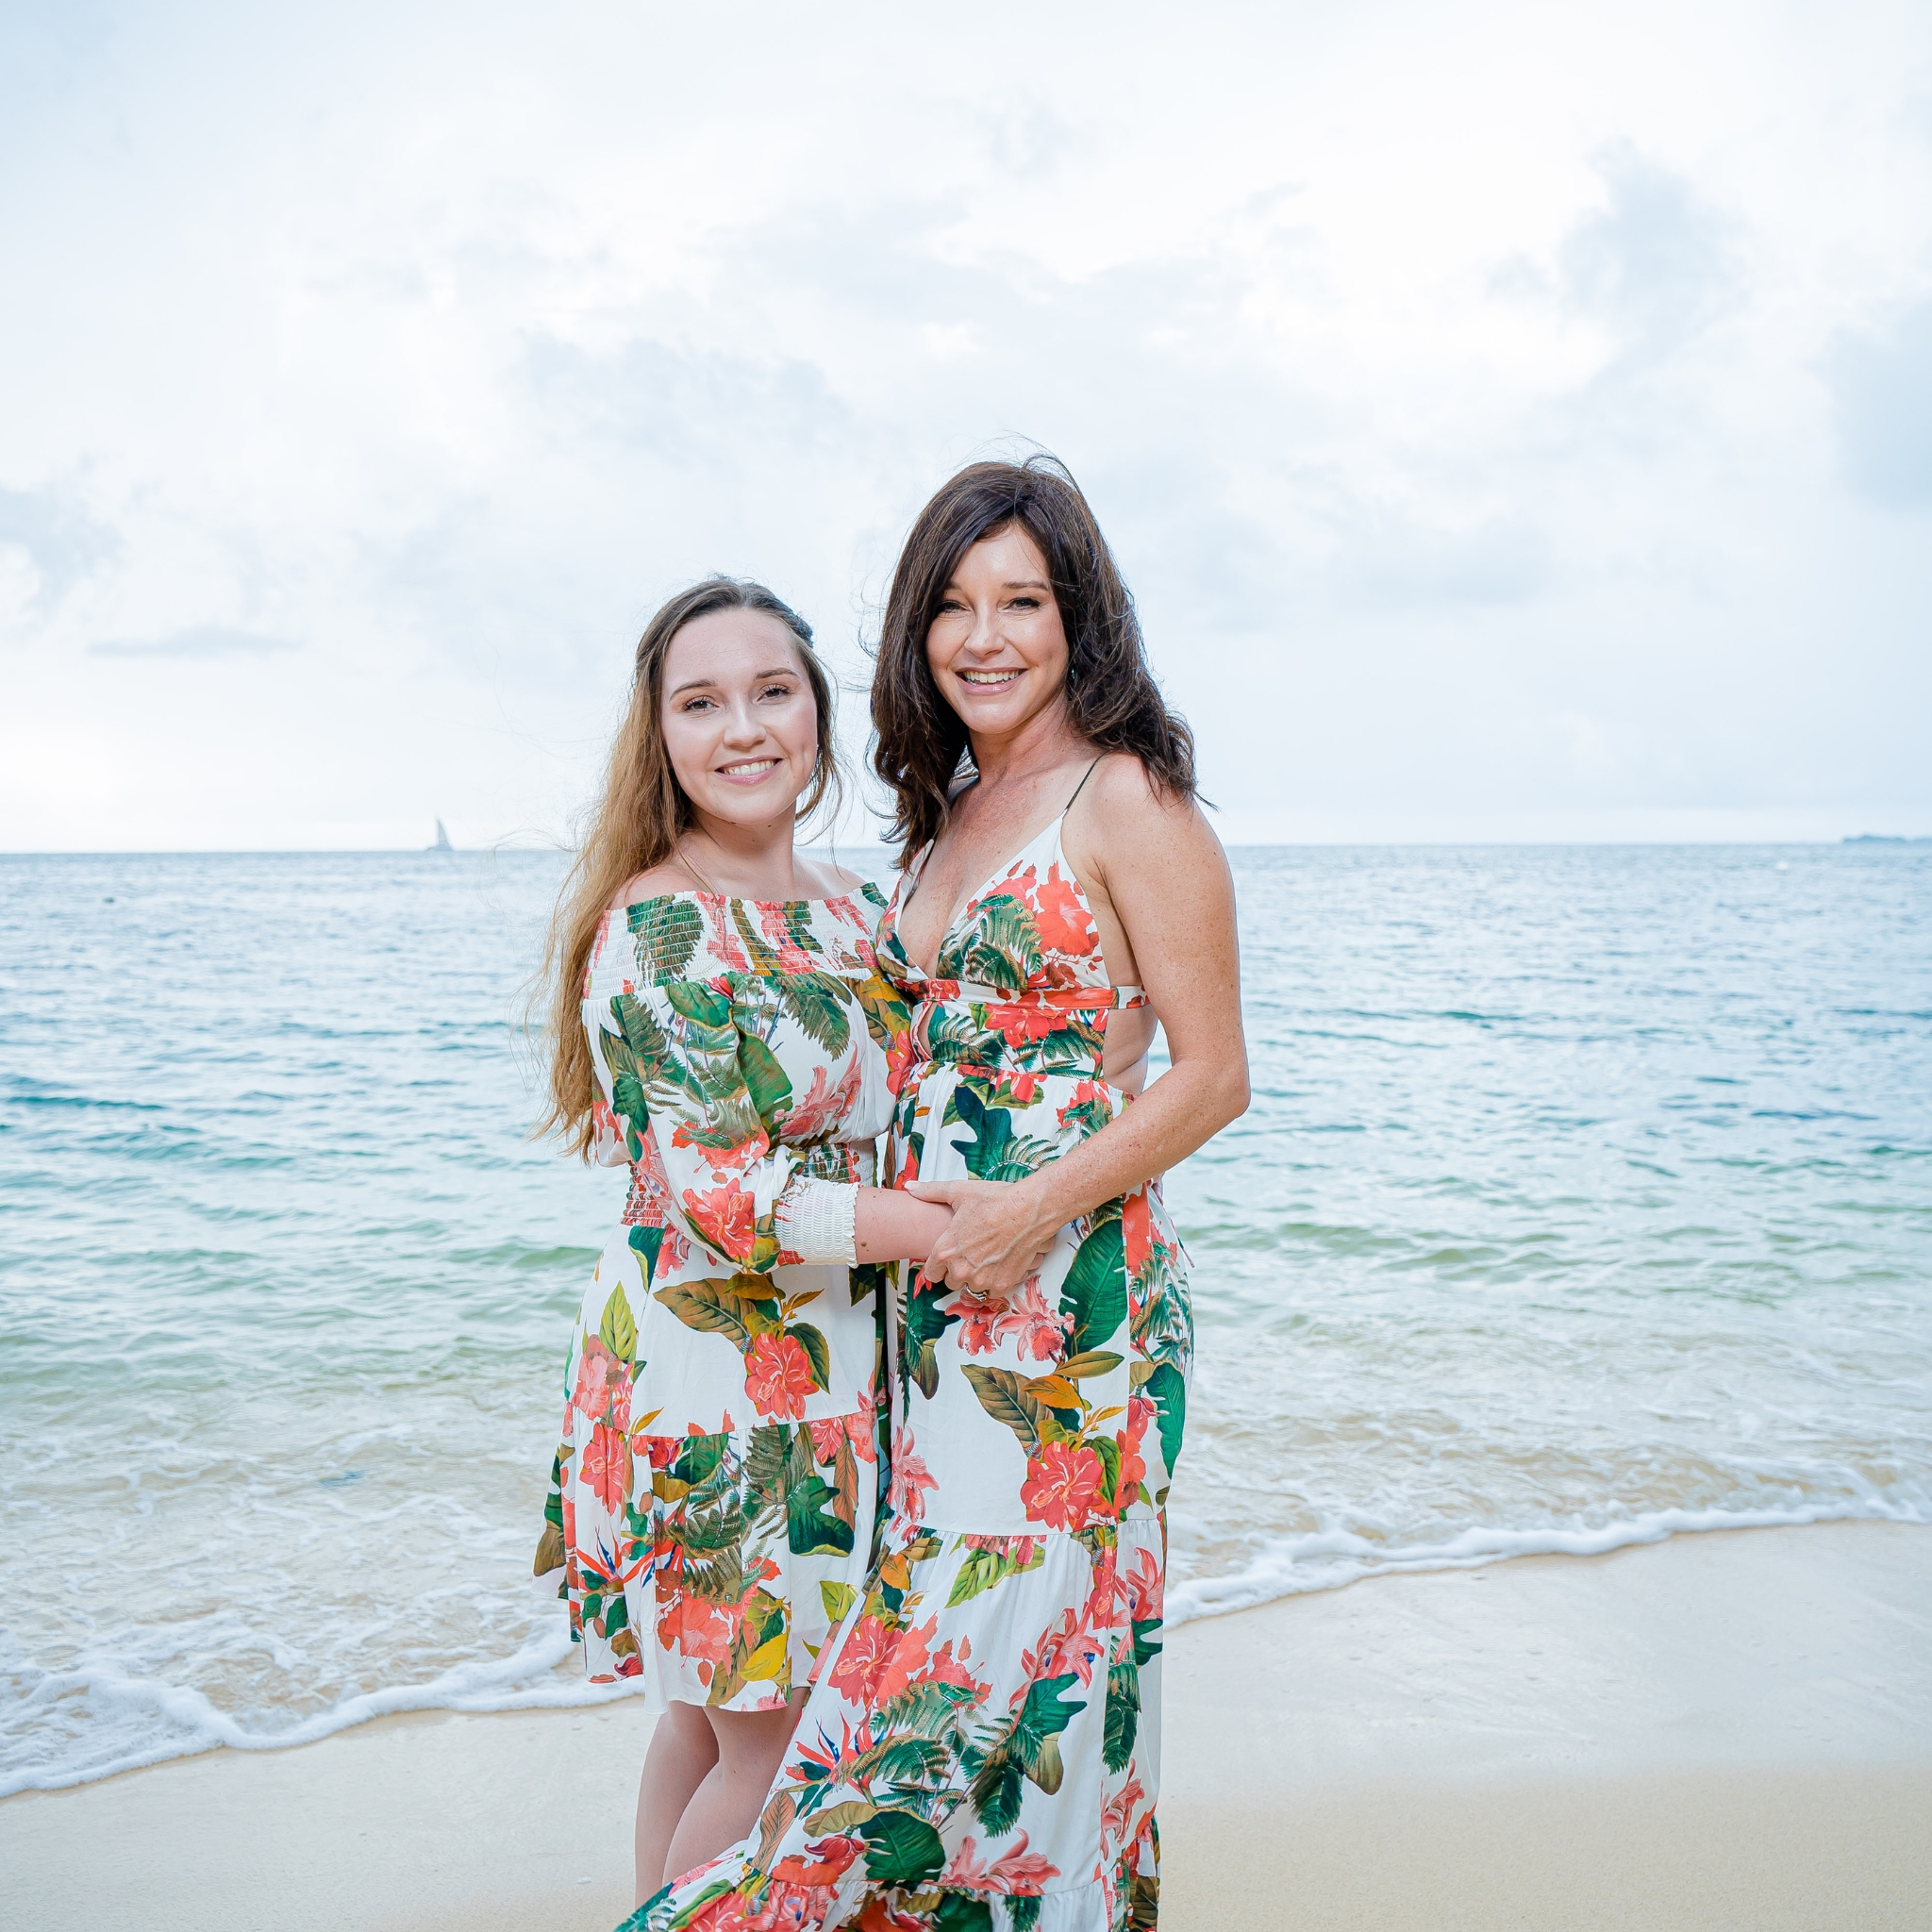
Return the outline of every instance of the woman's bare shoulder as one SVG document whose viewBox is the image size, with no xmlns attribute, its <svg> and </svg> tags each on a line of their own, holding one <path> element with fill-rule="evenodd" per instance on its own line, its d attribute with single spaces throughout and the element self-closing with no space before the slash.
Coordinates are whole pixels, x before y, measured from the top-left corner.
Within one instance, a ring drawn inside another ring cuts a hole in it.
<svg viewBox="0 0 1932 1932">
<path fill-rule="evenodd" d="M 1094 844 L 1108 853 L 1131 851 L 1138 842 L 1153 838 L 1163 843 L 1219 842 L 1195 798 L 1169 793 L 1158 786 L 1139 758 L 1129 753 L 1108 753 L 1094 769 L 1087 789 L 1096 808 L 1080 827 Z"/>
<path fill-rule="evenodd" d="M 809 876 L 800 881 L 808 886 L 808 896 L 813 898 L 827 898 L 847 895 L 859 890 L 865 883 L 864 876 L 849 868 L 830 860 L 812 861 Z"/>
<path fill-rule="evenodd" d="M 608 909 L 618 911 L 651 899 L 692 891 L 695 883 L 681 866 L 672 861 L 631 876 L 614 896 Z"/>
</svg>

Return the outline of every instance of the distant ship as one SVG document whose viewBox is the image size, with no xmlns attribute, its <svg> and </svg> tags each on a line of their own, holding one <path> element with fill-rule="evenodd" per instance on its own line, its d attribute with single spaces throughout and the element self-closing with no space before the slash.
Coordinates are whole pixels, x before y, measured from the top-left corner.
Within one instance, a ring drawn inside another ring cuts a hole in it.
<svg viewBox="0 0 1932 1932">
<path fill-rule="evenodd" d="M 439 817 L 435 820 L 436 835 L 434 842 L 425 849 L 433 852 L 453 852 L 455 849 L 452 844 L 442 821 Z"/>
</svg>

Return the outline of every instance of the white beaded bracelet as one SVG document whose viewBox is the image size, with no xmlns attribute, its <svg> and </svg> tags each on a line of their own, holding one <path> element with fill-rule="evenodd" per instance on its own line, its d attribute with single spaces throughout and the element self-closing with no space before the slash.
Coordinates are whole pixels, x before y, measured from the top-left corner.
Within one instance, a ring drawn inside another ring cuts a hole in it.
<svg viewBox="0 0 1932 1932">
<path fill-rule="evenodd" d="M 781 1249 L 797 1255 L 803 1262 L 856 1264 L 856 1216 L 858 1186 L 800 1176 L 794 1180 L 775 1207 L 775 1227 Z"/>
</svg>

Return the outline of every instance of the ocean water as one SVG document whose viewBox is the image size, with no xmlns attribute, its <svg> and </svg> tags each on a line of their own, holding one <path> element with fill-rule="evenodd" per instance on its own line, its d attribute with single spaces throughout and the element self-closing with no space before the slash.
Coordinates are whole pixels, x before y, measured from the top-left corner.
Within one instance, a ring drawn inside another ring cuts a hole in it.
<svg viewBox="0 0 1932 1932">
<path fill-rule="evenodd" d="M 1387 1571 L 1614 1545 L 1702 1528 L 1855 1517 L 1932 1523 L 1932 849 L 1805 848 L 1273 849 L 1236 853 L 1255 1107 L 1167 1183 L 1193 1262 L 1201 1352 L 1172 1529 L 1177 1619 Z M 524 1137 L 535 1107 L 514 1018 L 561 861 L 514 855 L 0 858 L 0 1790 L 71 1783 L 220 1743 L 261 1747 L 315 1737 L 385 1710 L 590 1702 L 556 1599 L 529 1578 L 571 1312 L 622 1195 L 622 1175 L 578 1168 Z"/>
</svg>

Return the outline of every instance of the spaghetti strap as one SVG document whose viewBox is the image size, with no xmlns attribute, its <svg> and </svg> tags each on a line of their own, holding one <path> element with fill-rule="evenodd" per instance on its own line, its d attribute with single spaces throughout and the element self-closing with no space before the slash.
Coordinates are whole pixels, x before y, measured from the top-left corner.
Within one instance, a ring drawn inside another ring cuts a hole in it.
<svg viewBox="0 0 1932 1932">
<path fill-rule="evenodd" d="M 1063 808 L 1062 819 L 1069 813 L 1093 772 L 1106 755 L 1104 751 L 1088 768 L 1074 792 L 1069 799 L 1067 807 Z"/>
</svg>

